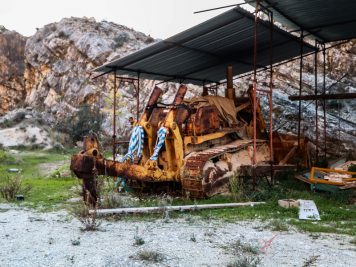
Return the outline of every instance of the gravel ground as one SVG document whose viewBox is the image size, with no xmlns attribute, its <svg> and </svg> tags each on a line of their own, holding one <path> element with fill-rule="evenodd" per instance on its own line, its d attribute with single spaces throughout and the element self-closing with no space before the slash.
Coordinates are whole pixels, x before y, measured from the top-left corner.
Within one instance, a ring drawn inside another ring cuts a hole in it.
<svg viewBox="0 0 356 267">
<path fill-rule="evenodd" d="M 287 232 L 275 232 L 263 229 L 267 222 L 249 221 L 230 223 L 215 220 L 207 221 L 185 214 L 179 219 L 144 221 L 103 221 L 99 231 L 89 232 L 80 231 L 81 223 L 64 211 L 47 213 L 40 213 L 2 204 L 0 208 L 0 266 L 87 266 L 226 266 L 235 260 L 236 256 L 230 246 L 238 240 L 244 243 L 262 248 L 267 241 L 271 241 L 270 246 L 258 255 L 261 259 L 260 266 L 302 266 L 311 256 L 317 256 L 315 264 L 309 266 L 355 266 L 356 258 L 356 247 L 350 243 L 352 238 L 348 236 L 332 234 L 317 234 L 312 235 L 291 230 Z M 139 252 L 145 250 L 155 251 L 164 254 L 163 262 L 155 263 L 140 261 L 136 257 Z M 141 246 L 134 245 L 134 235 L 141 237 L 145 242 Z"/>
</svg>

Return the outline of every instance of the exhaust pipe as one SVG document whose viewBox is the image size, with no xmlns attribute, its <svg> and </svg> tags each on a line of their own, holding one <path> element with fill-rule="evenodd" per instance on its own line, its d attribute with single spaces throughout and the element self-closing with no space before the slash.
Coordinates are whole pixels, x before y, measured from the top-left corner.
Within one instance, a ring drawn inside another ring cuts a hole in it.
<svg viewBox="0 0 356 267">
<path fill-rule="evenodd" d="M 230 99 L 234 101 L 236 97 L 235 90 L 233 87 L 233 69 L 232 65 L 228 65 L 230 66 L 227 66 L 226 73 L 227 86 L 225 92 L 225 97 Z"/>
</svg>

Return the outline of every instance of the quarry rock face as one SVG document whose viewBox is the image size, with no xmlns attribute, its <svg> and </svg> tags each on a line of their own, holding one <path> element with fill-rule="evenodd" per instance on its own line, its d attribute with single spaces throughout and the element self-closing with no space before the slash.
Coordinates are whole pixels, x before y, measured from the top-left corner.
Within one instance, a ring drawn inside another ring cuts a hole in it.
<svg viewBox="0 0 356 267">
<path fill-rule="evenodd" d="M 155 40 L 151 37 L 118 24 L 105 21 L 97 22 L 92 18 L 75 18 L 71 17 L 46 25 L 27 39 L 14 32 L 0 31 L 0 94 L 0 116 L 12 109 L 27 106 L 41 113 L 41 117 L 46 124 L 53 125 L 69 115 L 76 113 L 82 104 L 96 104 L 104 114 L 102 127 L 105 134 L 110 137 L 112 132 L 113 79 L 105 76 L 93 80 L 91 70 L 115 58 L 119 58 L 152 44 Z M 273 130 L 297 134 L 298 101 L 290 101 L 287 95 L 297 95 L 299 91 L 299 59 L 289 63 L 274 68 L 273 78 L 274 90 L 273 98 L 274 104 L 273 114 L 274 122 Z M 326 93 L 346 93 L 356 92 L 356 41 L 354 40 L 326 51 Z M 335 150 L 349 150 L 356 147 L 356 100 L 337 101 L 331 100 L 326 102 L 327 112 L 327 125 L 328 145 Z M 117 137 L 127 140 L 130 130 L 128 117 L 136 117 L 136 92 L 133 84 L 123 83 L 117 95 Z M 302 101 L 302 134 L 315 141 L 315 101 Z M 314 94 L 314 56 L 307 56 L 303 61 L 302 94 Z M 143 80 L 141 84 L 139 113 L 142 111 L 155 81 Z M 178 84 L 164 83 L 159 86 L 165 91 L 162 102 L 170 103 L 176 91 Z M 318 93 L 323 91 L 322 64 L 323 53 L 318 53 Z M 251 77 L 235 80 L 235 86 L 239 91 L 237 95 L 247 90 Z M 319 128 L 320 142 L 323 142 L 323 101 L 318 101 Z M 268 89 L 269 73 L 258 73 L 258 80 L 260 89 Z M 187 98 L 201 94 L 201 88 L 188 84 Z M 268 121 L 268 98 L 262 94 L 260 96 L 266 121 Z M 218 91 L 223 95 L 223 86 Z"/>
<path fill-rule="evenodd" d="M 0 96 L 0 116 L 19 105 L 24 101 L 26 94 L 24 86 L 24 73 L 25 69 L 24 54 L 26 39 L 27 38 L 14 31 L 9 31 L 2 27 L 0 30 Z"/>
<path fill-rule="evenodd" d="M 92 80 L 90 71 L 110 59 L 121 56 L 140 49 L 154 41 L 151 37 L 123 26 L 105 21 L 97 22 L 92 18 L 64 18 L 60 22 L 49 24 L 40 29 L 27 40 L 25 51 L 26 68 L 25 75 L 27 95 L 25 100 L 26 104 L 36 108 L 41 108 L 57 119 L 75 111 L 77 107 L 83 104 L 91 104 L 98 101 L 102 93 L 107 93 L 109 85 L 105 84 L 105 79 Z"/>
<path fill-rule="evenodd" d="M 298 130 L 298 113 L 299 105 L 298 101 L 289 101 L 288 95 L 299 95 L 299 59 L 274 68 L 273 81 L 274 86 L 273 90 L 273 120 L 274 124 L 273 129 L 277 129 L 281 132 L 296 134 Z M 343 155 L 356 150 L 356 99 L 348 99 L 344 100 L 325 100 L 326 116 L 326 140 L 328 150 L 336 155 Z M 334 47 L 325 51 L 326 66 L 325 89 L 325 94 L 348 93 L 356 93 L 356 39 Z M 311 101 L 302 101 L 301 110 L 301 135 L 309 138 L 312 142 L 316 143 L 316 114 L 315 100 Z M 302 87 L 302 95 L 315 94 L 314 60 L 314 55 L 303 58 Z M 324 120 L 323 111 L 324 101 L 320 99 L 317 103 L 318 107 L 318 135 L 320 151 L 324 148 Z M 322 51 L 318 53 L 318 61 L 317 68 L 318 72 L 317 81 L 317 88 L 318 94 L 323 94 L 323 55 Z M 259 87 L 263 89 L 269 89 L 263 82 L 269 82 L 269 73 L 261 73 L 258 77 Z M 267 124 L 269 111 L 267 97 L 261 95 L 261 103 L 265 112 Z M 244 80 L 238 82 L 243 83 L 249 82 Z"/>
</svg>

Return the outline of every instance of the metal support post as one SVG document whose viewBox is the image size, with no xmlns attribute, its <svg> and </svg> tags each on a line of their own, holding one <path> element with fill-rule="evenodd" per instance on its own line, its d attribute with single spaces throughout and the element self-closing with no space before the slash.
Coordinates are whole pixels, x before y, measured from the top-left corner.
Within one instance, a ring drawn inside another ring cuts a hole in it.
<svg viewBox="0 0 356 267">
<path fill-rule="evenodd" d="M 300 43 L 300 67 L 299 72 L 300 70 L 299 85 L 299 96 L 301 96 L 302 92 L 302 77 L 303 59 L 303 52 L 304 46 L 303 48 L 304 43 L 303 42 L 304 34 L 303 30 L 301 30 Z M 302 114 L 301 107 L 301 100 L 299 100 L 298 117 L 298 149 L 300 149 L 300 144 L 301 126 L 301 112 Z"/>
<path fill-rule="evenodd" d="M 135 103 L 137 104 L 136 107 L 136 119 L 137 123 L 139 119 L 139 115 L 140 101 L 139 103 L 140 99 L 140 74 L 138 71 L 137 78 L 138 76 L 137 80 L 137 84 L 136 99 L 137 102 Z"/>
<path fill-rule="evenodd" d="M 258 20 L 259 4 L 259 0 L 257 0 L 256 3 L 255 11 L 254 32 L 254 52 L 253 65 L 254 69 L 253 80 L 253 90 L 252 94 L 253 98 L 253 171 L 252 175 L 253 181 L 253 190 L 257 189 L 256 188 L 256 174 L 255 169 L 257 161 L 256 160 L 256 150 L 257 152 L 256 143 L 257 134 L 256 123 L 256 119 L 257 103 L 256 99 L 257 79 L 256 71 L 257 61 L 257 28 Z"/>
<path fill-rule="evenodd" d="M 116 104 L 117 86 L 117 82 L 116 71 L 115 69 L 114 76 L 114 95 L 113 112 L 113 133 L 112 137 L 113 141 L 112 146 L 113 160 L 115 160 L 116 150 Z"/>
<path fill-rule="evenodd" d="M 271 182 L 273 185 L 273 165 L 274 161 L 273 150 L 273 13 L 271 12 L 269 13 L 270 17 L 270 75 L 269 90 L 270 88 L 269 97 L 269 113 L 270 127 L 269 132 L 270 154 L 271 174 Z"/>
<path fill-rule="evenodd" d="M 324 156 L 326 160 L 327 149 L 326 144 L 326 137 L 327 139 L 326 130 L 327 125 L 326 118 L 326 101 L 324 97 L 323 102 L 323 108 L 324 126 Z M 326 53 L 325 44 L 323 44 L 323 94 L 325 97 L 326 89 Z"/>
<path fill-rule="evenodd" d="M 316 154 L 315 163 L 319 162 L 318 161 L 318 154 L 319 150 L 318 145 L 319 141 L 318 130 L 318 101 L 319 100 L 315 99 L 315 138 L 316 150 Z M 315 95 L 319 94 L 318 93 L 318 80 L 317 82 L 318 74 L 317 70 L 318 58 L 318 51 L 316 51 L 316 52 L 314 55 L 314 70 L 315 88 Z M 315 41 L 315 46 L 317 50 L 318 48 L 318 43 L 316 39 Z"/>
</svg>

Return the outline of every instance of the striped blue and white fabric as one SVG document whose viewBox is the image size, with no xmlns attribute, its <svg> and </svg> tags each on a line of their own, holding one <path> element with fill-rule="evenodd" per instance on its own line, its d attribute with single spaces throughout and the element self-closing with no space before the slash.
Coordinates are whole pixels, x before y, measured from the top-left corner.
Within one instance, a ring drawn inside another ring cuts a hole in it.
<svg viewBox="0 0 356 267">
<path fill-rule="evenodd" d="M 128 151 L 128 153 L 118 161 L 123 162 L 129 159 L 130 159 L 132 163 L 134 160 L 134 154 L 136 151 L 137 158 L 140 159 L 142 155 L 144 139 L 144 131 L 142 127 L 143 126 L 135 126 L 131 134 Z"/>
<path fill-rule="evenodd" d="M 155 147 L 154 150 L 153 154 L 150 158 L 150 160 L 152 160 L 156 161 L 158 158 L 159 153 L 165 141 L 166 136 L 168 131 L 168 129 L 164 127 L 162 127 L 158 130 L 157 135 L 157 142 Z"/>
</svg>

